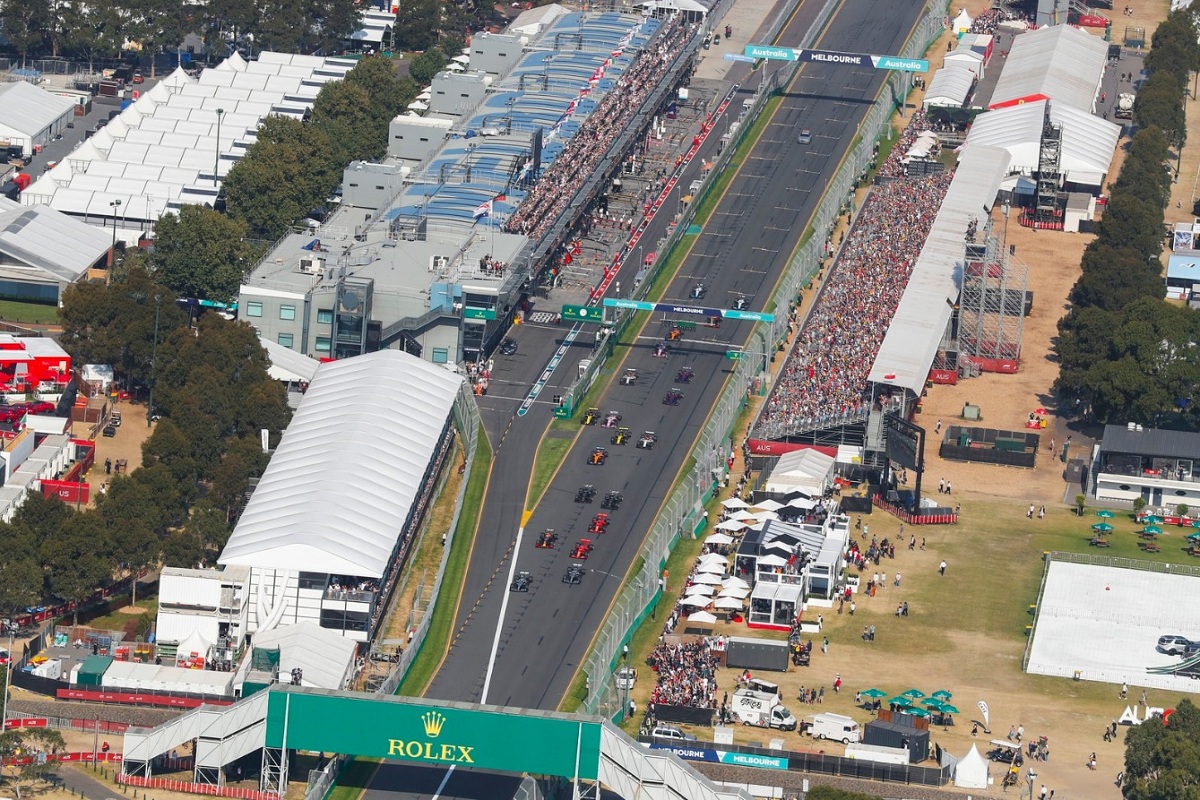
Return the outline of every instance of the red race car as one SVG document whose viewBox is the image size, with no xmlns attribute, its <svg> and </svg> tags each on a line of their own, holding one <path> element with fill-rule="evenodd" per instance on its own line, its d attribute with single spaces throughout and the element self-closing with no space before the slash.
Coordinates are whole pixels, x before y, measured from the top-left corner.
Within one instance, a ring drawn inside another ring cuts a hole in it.
<svg viewBox="0 0 1200 800">
<path fill-rule="evenodd" d="M 598 513 L 593 519 L 588 529 L 589 533 L 601 534 L 605 533 L 609 524 L 608 513 Z"/>
<path fill-rule="evenodd" d="M 590 553 L 593 549 L 593 545 L 590 539 L 581 539 L 575 546 L 571 552 L 570 558 L 576 560 L 585 560 L 589 557 Z"/>
<path fill-rule="evenodd" d="M 553 549 L 557 541 L 557 535 L 553 529 L 547 529 L 541 533 L 535 543 L 535 548 L 546 549 Z"/>
</svg>

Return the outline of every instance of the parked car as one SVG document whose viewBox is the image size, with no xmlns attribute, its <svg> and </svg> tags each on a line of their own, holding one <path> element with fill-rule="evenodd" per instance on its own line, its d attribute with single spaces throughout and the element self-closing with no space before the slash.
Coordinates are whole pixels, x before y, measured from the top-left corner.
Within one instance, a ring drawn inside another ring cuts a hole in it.
<svg viewBox="0 0 1200 800">
<path fill-rule="evenodd" d="M 105 438 L 112 438 L 116 436 L 116 427 L 110 424 L 103 429 L 102 434 Z"/>
<path fill-rule="evenodd" d="M 1182 655 L 1190 649 L 1200 647 L 1200 642 L 1193 641 L 1180 635 L 1165 635 L 1159 638 L 1156 649 L 1160 652 L 1169 655 Z"/>
<path fill-rule="evenodd" d="M 658 725 L 653 728 L 651 735 L 655 740 L 675 741 L 673 742 L 695 741 L 697 736 L 686 733 L 677 727 L 666 725 Z"/>
</svg>

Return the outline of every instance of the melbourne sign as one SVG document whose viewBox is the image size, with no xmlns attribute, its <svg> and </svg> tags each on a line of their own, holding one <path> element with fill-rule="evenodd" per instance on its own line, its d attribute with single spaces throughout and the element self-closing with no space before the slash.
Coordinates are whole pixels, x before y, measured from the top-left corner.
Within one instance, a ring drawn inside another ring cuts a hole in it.
<svg viewBox="0 0 1200 800">
<path fill-rule="evenodd" d="M 525 772 L 593 780 L 598 778 L 601 724 L 597 721 L 554 714 L 439 704 L 426 701 L 344 692 L 274 689 L 268 700 L 266 743 L 268 747 L 347 754 L 444 766 L 452 765 L 520 773 Z M 555 742 L 552 748 L 537 743 Z"/>
<path fill-rule="evenodd" d="M 923 59 L 901 58 L 893 56 L 879 56 L 835 51 L 813 50 L 798 51 L 800 61 L 818 63 L 840 64 L 850 66 L 871 67 L 883 70 L 894 70 L 914 72 L 927 72 L 929 68 L 929 62 Z"/>
<path fill-rule="evenodd" d="M 788 758 L 727 751 L 704 747 L 697 747 L 674 744 L 656 743 L 648 745 L 651 749 L 668 751 L 685 760 L 713 762 L 741 766 L 760 768 L 786 770 L 789 766 Z"/>
</svg>

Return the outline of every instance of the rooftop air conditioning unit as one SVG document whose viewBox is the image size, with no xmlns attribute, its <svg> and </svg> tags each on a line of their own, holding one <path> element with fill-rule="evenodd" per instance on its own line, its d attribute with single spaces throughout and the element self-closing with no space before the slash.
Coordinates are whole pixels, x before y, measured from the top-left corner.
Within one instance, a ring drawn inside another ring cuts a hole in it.
<svg viewBox="0 0 1200 800">
<path fill-rule="evenodd" d="M 299 271 L 304 274 L 315 275 L 320 275 L 323 273 L 325 260 L 317 256 L 302 256 L 299 260 Z"/>
<path fill-rule="evenodd" d="M 450 261 L 449 257 L 442 255 L 432 256 L 430 270 L 431 272 L 447 268 L 449 265 Z"/>
</svg>

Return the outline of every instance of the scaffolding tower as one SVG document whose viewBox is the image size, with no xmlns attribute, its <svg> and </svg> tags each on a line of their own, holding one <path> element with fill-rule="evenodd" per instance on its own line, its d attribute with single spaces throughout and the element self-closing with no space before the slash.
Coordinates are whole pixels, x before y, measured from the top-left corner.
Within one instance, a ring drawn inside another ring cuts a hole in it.
<svg viewBox="0 0 1200 800">
<path fill-rule="evenodd" d="M 1002 360 L 1019 361 L 1027 303 L 1028 267 L 1014 255 L 1012 248 L 1007 249 L 993 230 L 992 222 L 989 218 L 981 234 L 975 222 L 969 227 L 964 243 L 965 265 L 958 317 L 958 349 L 965 361 Z"/>
<path fill-rule="evenodd" d="M 1058 194 L 1061 183 L 1062 126 L 1053 124 L 1050 117 L 1050 103 L 1045 104 L 1043 125 L 1040 143 L 1036 190 L 1036 203 L 1034 219 L 1034 228 L 1042 228 L 1061 229 L 1062 217 L 1059 208 Z"/>
</svg>

